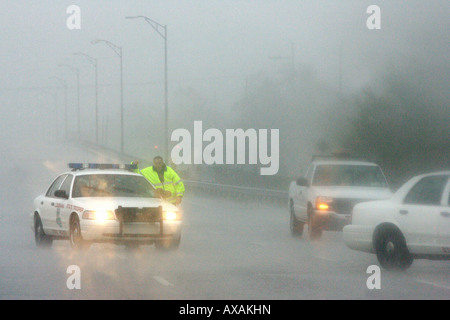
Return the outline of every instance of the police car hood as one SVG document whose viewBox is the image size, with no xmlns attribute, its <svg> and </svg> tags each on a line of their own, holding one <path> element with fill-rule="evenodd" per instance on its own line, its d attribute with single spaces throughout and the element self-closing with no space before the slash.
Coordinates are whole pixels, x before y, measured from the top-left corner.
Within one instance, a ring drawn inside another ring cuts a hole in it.
<svg viewBox="0 0 450 320">
<path fill-rule="evenodd" d="M 388 188 L 366 187 L 359 187 L 337 186 L 320 186 L 311 188 L 315 196 L 323 196 L 335 198 L 361 199 L 373 200 L 377 200 L 386 199 L 392 197 L 392 192 Z"/>
<path fill-rule="evenodd" d="M 121 197 L 94 197 L 84 198 L 83 197 L 74 199 L 73 204 L 80 207 L 80 211 L 89 210 L 109 210 L 113 211 L 119 207 L 119 206 L 124 207 L 151 208 L 149 207 L 155 208 L 161 206 L 163 207 L 163 211 L 178 211 L 177 207 L 168 202 L 158 198 L 143 198 Z"/>
</svg>

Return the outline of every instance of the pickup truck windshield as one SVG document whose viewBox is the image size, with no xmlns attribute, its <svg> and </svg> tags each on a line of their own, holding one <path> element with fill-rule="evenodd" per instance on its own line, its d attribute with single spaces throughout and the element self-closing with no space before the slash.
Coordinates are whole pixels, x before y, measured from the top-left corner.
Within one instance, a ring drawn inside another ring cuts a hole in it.
<svg viewBox="0 0 450 320">
<path fill-rule="evenodd" d="M 387 183 L 383 174 L 378 166 L 358 165 L 318 165 L 315 171 L 312 184 L 314 186 L 351 186 L 374 187 L 387 187 Z"/>
<path fill-rule="evenodd" d="M 109 174 L 93 174 L 91 175 L 81 175 L 76 177 L 73 187 L 72 196 L 73 198 L 80 197 L 154 197 L 153 188 L 149 182 L 144 177 L 131 175 Z"/>
</svg>

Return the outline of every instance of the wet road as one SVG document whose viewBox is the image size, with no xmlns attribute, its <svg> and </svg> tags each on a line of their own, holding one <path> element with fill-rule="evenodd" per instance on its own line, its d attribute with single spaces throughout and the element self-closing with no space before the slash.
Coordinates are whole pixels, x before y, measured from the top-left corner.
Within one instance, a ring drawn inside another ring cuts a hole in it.
<svg viewBox="0 0 450 320">
<path fill-rule="evenodd" d="M 37 158 L 19 157 L 12 150 L 10 156 L 16 160 L 8 167 L 2 169 L 3 182 L 1 186 L 3 205 L 0 216 L 0 299 L 228 299 L 267 299 L 271 300 L 286 299 L 450 299 L 450 263 L 443 261 L 416 260 L 407 272 L 389 272 L 381 270 L 379 279 L 380 289 L 368 289 L 367 282 L 372 273 L 367 273 L 368 266 L 378 264 L 374 255 L 353 251 L 344 246 L 341 232 L 325 232 L 321 241 L 311 242 L 306 238 L 292 238 L 289 233 L 289 216 L 286 207 L 280 204 L 218 198 L 188 193 L 183 203 L 184 221 L 181 245 L 176 252 L 159 252 L 152 246 L 143 246 L 133 249 L 107 244 L 95 244 L 87 252 L 74 252 L 67 241 L 54 241 L 51 249 L 37 249 L 28 222 L 31 201 L 38 193 L 43 191 L 66 162 L 72 161 L 76 152 L 82 157 L 93 158 L 90 151 L 79 151 L 69 148 L 65 153 L 66 159 L 56 162 L 45 161 L 54 150 Z M 68 272 L 74 265 L 79 271 L 80 289 L 69 289 L 72 273 Z"/>
</svg>

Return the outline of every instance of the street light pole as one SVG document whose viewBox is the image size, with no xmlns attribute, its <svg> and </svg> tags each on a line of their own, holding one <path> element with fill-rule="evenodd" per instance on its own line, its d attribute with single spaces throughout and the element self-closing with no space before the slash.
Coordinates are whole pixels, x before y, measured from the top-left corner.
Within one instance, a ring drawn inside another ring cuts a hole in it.
<svg viewBox="0 0 450 320">
<path fill-rule="evenodd" d="M 168 70 L 167 37 L 167 26 L 159 23 L 145 16 L 130 16 L 125 19 L 139 19 L 139 18 L 143 19 L 163 38 L 164 42 L 164 74 L 165 78 L 164 82 L 165 100 L 165 160 L 168 161 L 169 159 L 169 145 L 168 122 Z M 162 28 L 163 32 L 159 29 Z"/>
<path fill-rule="evenodd" d="M 95 113 L 96 133 L 96 143 L 98 146 L 99 140 L 98 142 L 99 136 L 99 130 L 98 111 L 98 76 L 97 59 L 94 58 L 86 54 L 79 52 L 73 54 L 75 55 L 84 56 L 89 62 L 93 64 L 95 71 Z"/>
<path fill-rule="evenodd" d="M 67 109 L 67 82 L 64 80 L 60 78 L 56 77 L 51 77 L 48 79 L 55 79 L 61 83 L 63 85 L 64 89 L 65 110 L 64 113 L 65 113 L 64 117 L 65 127 L 65 141 L 67 141 L 68 124 Z"/>
<path fill-rule="evenodd" d="M 59 67 L 65 67 L 69 68 L 72 72 L 76 73 L 77 79 L 77 127 L 78 137 L 80 137 L 80 86 L 79 73 L 79 69 L 70 65 L 64 64 L 60 64 Z"/>
<path fill-rule="evenodd" d="M 119 47 L 120 53 L 120 78 L 121 98 L 121 151 L 123 154 L 124 150 L 124 117 L 123 98 L 123 64 L 122 47 Z"/>
<path fill-rule="evenodd" d="M 121 103 L 120 101 L 121 107 L 121 151 L 123 154 L 124 150 L 124 118 L 123 97 L 123 64 L 122 47 L 118 46 L 111 42 L 106 40 L 97 39 L 90 42 L 93 44 L 96 44 L 100 42 L 102 42 L 109 46 L 119 57 L 120 59 L 120 89 Z"/>
<path fill-rule="evenodd" d="M 54 101 L 54 107 L 55 113 L 54 111 L 55 119 L 55 130 L 54 141 L 58 141 L 58 131 L 59 133 L 58 126 L 58 101 L 57 94 L 53 92 L 43 90 L 42 93 L 48 94 L 52 96 Z M 51 137 L 53 136 L 49 127 L 49 133 Z"/>
</svg>

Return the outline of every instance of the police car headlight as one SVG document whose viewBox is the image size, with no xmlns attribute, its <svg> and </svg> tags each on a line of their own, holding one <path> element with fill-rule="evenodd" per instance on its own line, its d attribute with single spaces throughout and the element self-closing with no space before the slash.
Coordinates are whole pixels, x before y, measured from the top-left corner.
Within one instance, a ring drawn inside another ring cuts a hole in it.
<svg viewBox="0 0 450 320">
<path fill-rule="evenodd" d="M 166 211 L 164 212 L 163 213 L 163 219 L 166 220 L 178 220 L 180 219 L 180 215 L 179 212 L 173 211 Z"/>
<path fill-rule="evenodd" d="M 84 219 L 101 221 L 110 220 L 114 220 L 116 219 L 115 214 L 111 211 L 103 211 L 99 210 L 97 211 L 93 211 L 85 210 L 82 216 L 83 220 Z"/>
</svg>

